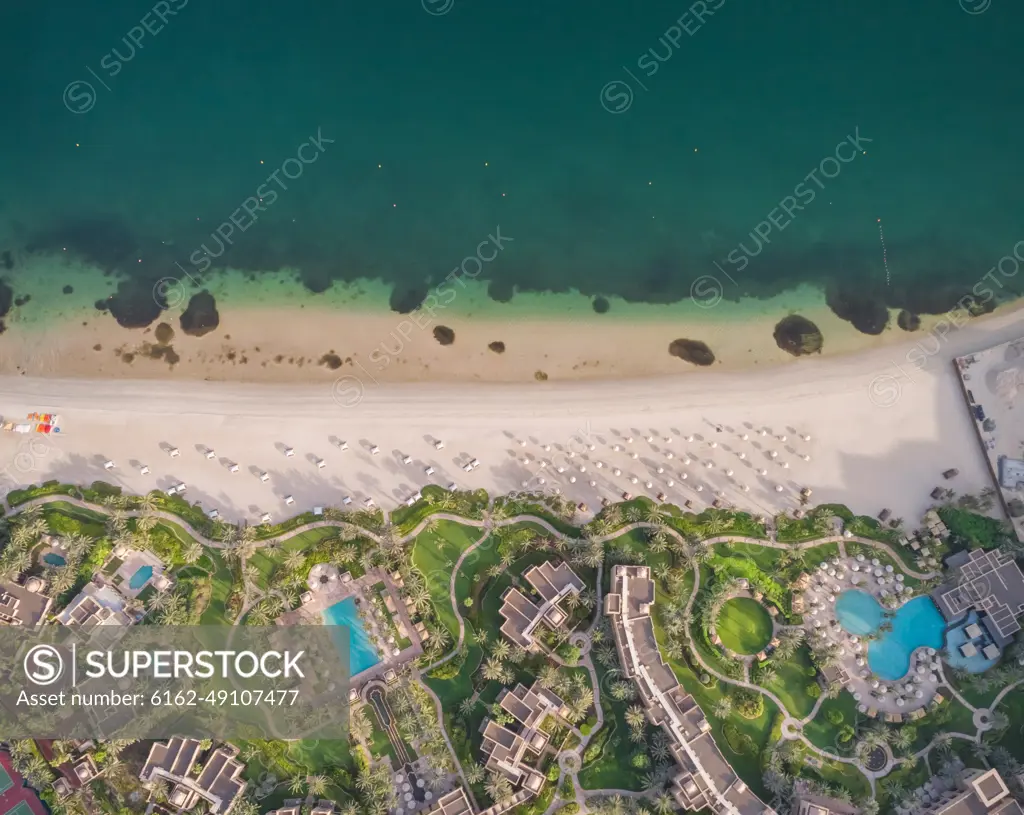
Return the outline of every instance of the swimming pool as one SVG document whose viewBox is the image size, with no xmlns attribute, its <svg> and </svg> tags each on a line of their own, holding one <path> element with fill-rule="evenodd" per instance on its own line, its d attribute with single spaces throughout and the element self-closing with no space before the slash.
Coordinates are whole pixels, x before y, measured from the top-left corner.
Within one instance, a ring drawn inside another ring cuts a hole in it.
<svg viewBox="0 0 1024 815">
<path fill-rule="evenodd" d="M 153 576 L 154 569 L 152 565 L 143 565 L 129 578 L 129 588 L 133 591 L 137 591 L 143 587 Z"/>
<path fill-rule="evenodd" d="M 350 675 L 353 676 L 376 665 L 380 660 L 379 656 L 359 616 L 354 597 L 349 597 L 331 606 L 323 612 L 323 617 L 326 624 L 331 625 L 345 626 L 350 631 L 349 646 Z"/>
<path fill-rule="evenodd" d="M 66 565 L 66 558 L 61 555 L 51 551 L 43 555 L 43 561 L 48 565 L 55 567 L 61 567 Z"/>
<path fill-rule="evenodd" d="M 942 648 L 945 622 L 932 600 L 925 595 L 908 601 L 896 611 L 891 619 L 892 630 L 881 635 L 879 639 L 870 643 L 868 649 L 868 666 L 882 680 L 893 681 L 901 678 L 909 672 L 911 654 L 919 647 Z M 884 620 L 883 610 L 873 596 L 858 590 L 847 590 L 837 598 L 835 609 L 836 617 L 843 629 L 858 636 L 864 636 L 877 630 Z"/>
</svg>

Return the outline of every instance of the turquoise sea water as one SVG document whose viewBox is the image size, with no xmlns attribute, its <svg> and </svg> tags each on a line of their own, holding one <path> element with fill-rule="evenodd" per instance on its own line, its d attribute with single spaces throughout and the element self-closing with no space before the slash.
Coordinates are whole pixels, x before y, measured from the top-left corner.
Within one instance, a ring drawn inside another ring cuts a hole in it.
<svg viewBox="0 0 1024 815">
<path fill-rule="evenodd" d="M 884 305 L 925 313 L 946 310 L 1024 237 L 1019 136 L 1024 120 L 1023 4 L 1000 0 L 924 0 L 766 4 L 740 0 L 486 4 L 461 0 L 263 4 L 185 0 L 111 0 L 106 3 L 8 4 L 0 13 L 4 123 L 0 131 L 0 272 L 10 290 L 0 289 L 0 319 L 10 310 L 34 258 L 51 257 L 53 307 L 95 291 L 119 294 L 107 304 L 122 324 L 147 325 L 160 317 L 153 284 L 169 277 L 196 291 L 226 266 L 259 275 L 289 269 L 314 297 L 338 282 L 372 280 L 389 288 L 392 309 L 408 311 L 457 266 L 486 283 L 495 307 L 522 292 L 578 292 L 642 303 L 670 303 L 695 295 L 708 304 L 760 297 L 809 281 L 826 289 L 833 309 L 870 334 L 885 327 Z M 107 277 L 93 286 L 62 273 L 64 259 L 83 259 Z M 482 243 L 499 234 L 507 239 L 493 261 L 462 263 L 463 258 L 493 254 Z M 1000 277 L 1000 297 L 1020 292 L 1024 275 Z"/>
<path fill-rule="evenodd" d="M 137 570 L 132 576 L 129 581 L 129 588 L 134 591 L 141 589 L 152 577 L 154 571 L 152 565 L 144 565 Z"/>
<path fill-rule="evenodd" d="M 376 650 L 371 642 L 362 622 L 359 618 L 354 598 L 350 597 L 331 606 L 322 613 L 326 624 L 344 626 L 349 629 L 350 676 L 354 676 L 371 667 L 380 661 Z"/>
<path fill-rule="evenodd" d="M 892 619 L 892 629 L 868 646 L 868 666 L 882 680 L 895 681 L 906 675 L 909 669 L 911 653 L 919 647 L 941 648 L 946 624 L 932 600 L 925 595 L 908 601 L 896 611 Z M 836 616 L 844 630 L 862 637 L 876 630 L 883 620 L 882 608 L 870 594 L 856 590 L 849 590 L 842 593 L 836 600 Z"/>
</svg>

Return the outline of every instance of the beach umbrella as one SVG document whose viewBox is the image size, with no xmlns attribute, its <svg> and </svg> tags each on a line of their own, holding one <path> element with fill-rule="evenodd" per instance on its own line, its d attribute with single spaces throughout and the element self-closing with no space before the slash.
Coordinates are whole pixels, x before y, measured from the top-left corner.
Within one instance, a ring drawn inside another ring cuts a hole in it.
<svg viewBox="0 0 1024 815">
<path fill-rule="evenodd" d="M 855 692 L 853 695 L 854 700 L 856 701 L 860 701 L 862 697 L 862 696 L 859 692 Z"/>
<path fill-rule="evenodd" d="M 699 484 L 695 487 L 696 491 L 698 491 L 699 492 L 703 490 L 703 486 Z"/>
<path fill-rule="evenodd" d="M 784 489 L 782 485 L 780 484 L 781 485 L 776 485 L 776 492 L 780 492 L 780 494 L 783 490 Z"/>
<path fill-rule="evenodd" d="M 745 434 L 742 434 L 741 439 L 745 441 L 749 440 L 749 436 L 747 433 L 743 433 Z"/>
<path fill-rule="evenodd" d="M 873 558 L 871 561 L 872 565 L 876 567 L 880 565 L 880 560 L 877 558 Z"/>
<path fill-rule="evenodd" d="M 582 464 L 578 466 L 578 470 L 580 473 L 584 473 L 588 470 L 587 469 L 585 465 Z"/>
<path fill-rule="evenodd" d="M 673 487 L 675 483 L 673 479 L 672 480 L 671 478 L 667 480 L 667 484 L 669 487 Z"/>
<path fill-rule="evenodd" d="M 735 472 L 731 469 L 726 469 L 725 473 L 728 477 L 732 477 L 734 473 Z"/>
<path fill-rule="evenodd" d="M 639 457 L 637 452 L 633 451 L 630 455 L 631 459 L 635 460 Z"/>
<path fill-rule="evenodd" d="M 827 574 L 834 577 L 836 575 L 836 571 L 835 569 L 831 567 L 827 569 Z"/>
<path fill-rule="evenodd" d="M 789 463 L 787 462 L 783 462 L 782 466 L 784 470 L 785 469 L 789 469 Z"/>
<path fill-rule="evenodd" d="M 742 452 L 741 451 L 738 455 L 739 459 L 744 460 L 746 459 L 746 454 Z"/>
<path fill-rule="evenodd" d="M 742 490 L 745 492 L 749 492 L 750 488 L 749 485 L 745 485 L 745 483 L 742 487 Z"/>
<path fill-rule="evenodd" d="M 613 471 L 613 475 L 617 477 L 622 475 L 622 470 L 618 468 L 614 468 Z"/>
<path fill-rule="evenodd" d="M 597 482 L 595 480 L 592 480 L 588 482 L 590 487 L 595 487 L 597 486 Z"/>
<path fill-rule="evenodd" d="M 686 437 L 686 441 L 692 443 L 695 439 L 694 435 L 689 435 Z"/>
<path fill-rule="evenodd" d="M 880 688 L 880 684 L 878 680 L 872 680 L 871 685 L 871 687 L 875 689 L 879 689 Z"/>
<path fill-rule="evenodd" d="M 857 708 L 858 712 L 863 713 L 865 713 L 868 707 L 864 704 L 859 704 Z"/>
<path fill-rule="evenodd" d="M 544 450 L 548 452 L 552 451 L 550 450 L 552 449 L 550 444 L 545 444 L 543 447 Z"/>
<path fill-rule="evenodd" d="M 595 466 L 599 469 L 603 468 L 605 466 L 603 462 L 601 461 L 597 461 L 596 463 L 595 461 Z"/>
<path fill-rule="evenodd" d="M 658 474 L 662 474 L 664 473 L 664 469 L 662 466 L 658 466 L 660 467 L 657 467 L 656 471 Z"/>
<path fill-rule="evenodd" d="M 857 561 L 861 563 L 865 561 L 865 556 L 862 554 L 857 554 L 856 559 Z"/>
<path fill-rule="evenodd" d="M 713 441 L 710 443 L 710 447 L 713 448 L 717 448 L 717 442 Z"/>
<path fill-rule="evenodd" d="M 859 572 L 860 570 L 860 566 L 856 563 L 855 563 L 851 565 L 851 570 L 854 572 Z"/>
<path fill-rule="evenodd" d="M 866 664 L 864 659 L 862 657 L 858 657 L 855 661 L 855 663 L 858 667 L 862 667 Z"/>
<path fill-rule="evenodd" d="M 569 480 L 570 483 L 575 483 L 576 481 L 576 477 L 574 476 L 570 476 L 568 480 Z"/>
<path fill-rule="evenodd" d="M 898 698 L 897 697 L 896 702 L 897 707 L 902 707 L 906 704 L 904 699 L 902 698 Z"/>
<path fill-rule="evenodd" d="M 672 459 L 674 458 L 674 454 L 670 451 L 666 453 L 666 458 L 668 459 Z"/>
<path fill-rule="evenodd" d="M 938 679 L 936 674 L 932 673 L 933 674 L 929 674 L 928 678 L 930 682 L 935 683 L 933 682 L 937 682 L 937 678 Z"/>
<path fill-rule="evenodd" d="M 892 565 L 888 563 L 885 567 L 885 571 L 890 574 L 893 573 L 894 569 Z"/>
<path fill-rule="evenodd" d="M 819 568 L 822 570 L 827 570 L 828 566 L 827 562 L 823 562 L 819 564 Z"/>
<path fill-rule="evenodd" d="M 809 462 L 811 460 L 811 456 L 807 454 L 802 454 L 802 458 L 805 462 Z"/>
<path fill-rule="evenodd" d="M 927 670 L 926 666 L 923 664 L 918 664 L 916 669 L 916 673 L 920 674 L 924 674 Z"/>
<path fill-rule="evenodd" d="M 758 471 L 761 476 L 766 476 L 767 474 L 767 469 L 763 468 L 762 468 L 758 470 Z"/>
<path fill-rule="evenodd" d="M 769 452 L 769 456 L 773 459 L 776 459 L 778 456 L 778 452 L 773 450 Z"/>
<path fill-rule="evenodd" d="M 644 486 L 648 489 L 650 489 L 653 487 L 653 483 L 650 481 L 646 481 Z"/>
<path fill-rule="evenodd" d="M 906 577 L 902 574 L 897 574 L 895 579 L 899 582 L 904 582 L 905 578 Z"/>
</svg>

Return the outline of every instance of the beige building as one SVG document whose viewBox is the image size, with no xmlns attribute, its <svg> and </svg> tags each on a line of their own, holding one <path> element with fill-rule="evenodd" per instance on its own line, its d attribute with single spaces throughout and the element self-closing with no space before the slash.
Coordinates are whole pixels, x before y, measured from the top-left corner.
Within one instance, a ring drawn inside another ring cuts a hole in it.
<svg viewBox="0 0 1024 815">
<path fill-rule="evenodd" d="M 1011 795 L 1005 783 L 997 770 L 991 769 L 986 771 L 976 769 L 968 771 L 961 784 L 961 789 L 948 791 L 937 800 L 926 806 L 922 807 L 921 812 L 930 815 L 1024 815 L 1020 805 Z"/>
<path fill-rule="evenodd" d="M 707 808 L 717 815 L 774 815 L 774 811 L 763 803 L 736 774 L 712 738 L 710 725 L 694 699 L 682 688 L 670 667 L 663 662 L 658 647 L 650 614 L 655 598 L 655 586 L 647 566 L 615 565 L 612 570 L 610 591 L 605 598 L 605 614 L 610 618 L 616 647 L 624 673 L 636 683 L 649 720 L 664 729 L 671 741 L 671 751 L 680 769 L 672 780 L 672 793 L 679 806 L 686 810 L 696 811 Z"/>
<path fill-rule="evenodd" d="M 528 570 L 523 576 L 537 594 L 538 600 L 531 599 L 514 587 L 508 589 L 503 596 L 499 613 L 504 620 L 500 630 L 512 642 L 525 648 L 534 648 L 534 631 L 542 623 L 555 630 L 564 625 L 570 616 L 560 605 L 569 594 L 578 594 L 584 589 L 584 584 L 567 563 L 563 562 L 555 567 L 548 561 Z"/>
<path fill-rule="evenodd" d="M 551 691 L 535 683 L 529 690 L 520 684 L 511 690 L 505 691 L 498 701 L 500 707 L 514 719 L 514 726 L 506 726 L 488 718 L 484 724 L 482 750 L 486 757 L 486 769 L 503 775 L 529 795 L 537 795 L 546 779 L 532 765 L 548 745 L 549 737 L 542 727 L 549 716 L 564 718 L 568 712 L 565 703 Z"/>
<path fill-rule="evenodd" d="M 206 801 L 210 815 L 226 815 L 245 789 L 247 783 L 240 778 L 245 766 L 236 759 L 237 751 L 225 746 L 214 749 L 203 757 L 204 752 L 198 740 L 175 737 L 164 744 L 157 742 L 153 744 L 140 776 L 143 782 L 165 781 L 172 787 L 167 797 L 168 806 L 180 812 L 191 810 L 202 800 Z M 192 771 L 201 762 L 201 771 L 197 774 Z"/>
<path fill-rule="evenodd" d="M 51 605 L 51 599 L 42 593 L 44 583 L 38 578 L 29 578 L 24 586 L 13 583 L 0 583 L 0 625 L 17 626 L 33 628 L 42 623 Z"/>
</svg>

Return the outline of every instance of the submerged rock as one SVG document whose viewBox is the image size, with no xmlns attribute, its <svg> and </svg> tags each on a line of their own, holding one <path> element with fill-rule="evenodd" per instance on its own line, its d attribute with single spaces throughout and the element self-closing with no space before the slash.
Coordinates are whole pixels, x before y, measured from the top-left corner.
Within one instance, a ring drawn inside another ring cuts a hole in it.
<svg viewBox="0 0 1024 815">
<path fill-rule="evenodd" d="M 155 332 L 155 337 L 158 343 L 162 345 L 167 345 L 173 341 L 175 334 L 174 329 L 167 323 L 163 322 L 157 325 Z"/>
<path fill-rule="evenodd" d="M 778 347 L 794 356 L 801 356 L 821 352 L 823 345 L 823 337 L 819 328 L 810 320 L 802 316 L 793 314 L 784 318 L 776 325 L 773 335 Z"/>
<path fill-rule="evenodd" d="M 120 326 L 128 328 L 145 328 L 157 320 L 167 304 L 150 283 L 126 280 L 122 280 L 118 285 L 117 290 L 104 301 L 97 302 L 97 308 L 109 311 Z M 101 302 L 105 308 L 100 307 Z"/>
<path fill-rule="evenodd" d="M 860 332 L 871 335 L 880 335 L 888 325 L 889 313 L 884 301 L 878 295 L 865 291 L 855 291 L 838 285 L 828 286 L 826 293 L 826 303 L 838 317 L 849 322 Z"/>
<path fill-rule="evenodd" d="M 505 353 L 506 347 L 504 341 L 495 341 L 488 344 L 488 349 L 495 353 L 500 354 Z"/>
<path fill-rule="evenodd" d="M 599 314 L 603 314 L 608 312 L 610 308 L 610 303 L 604 296 L 596 296 L 592 302 L 592 306 L 594 311 Z"/>
<path fill-rule="evenodd" d="M 921 322 L 920 316 L 903 308 L 899 313 L 897 317 L 897 324 L 902 330 L 910 332 L 916 331 L 920 328 Z"/>
<path fill-rule="evenodd" d="M 455 339 L 455 331 L 449 327 L 438 325 L 433 330 L 433 334 L 435 338 L 440 344 L 445 346 L 453 344 Z"/>
<path fill-rule="evenodd" d="M 219 314 L 216 308 L 215 298 L 208 291 L 204 290 L 190 297 L 188 306 L 180 318 L 181 329 L 190 336 L 200 337 L 216 329 L 219 325 Z"/>
<path fill-rule="evenodd" d="M 674 356 L 698 366 L 711 366 L 715 361 L 715 356 L 707 344 L 701 341 L 686 339 L 678 339 L 669 344 L 669 353 Z"/>
</svg>

